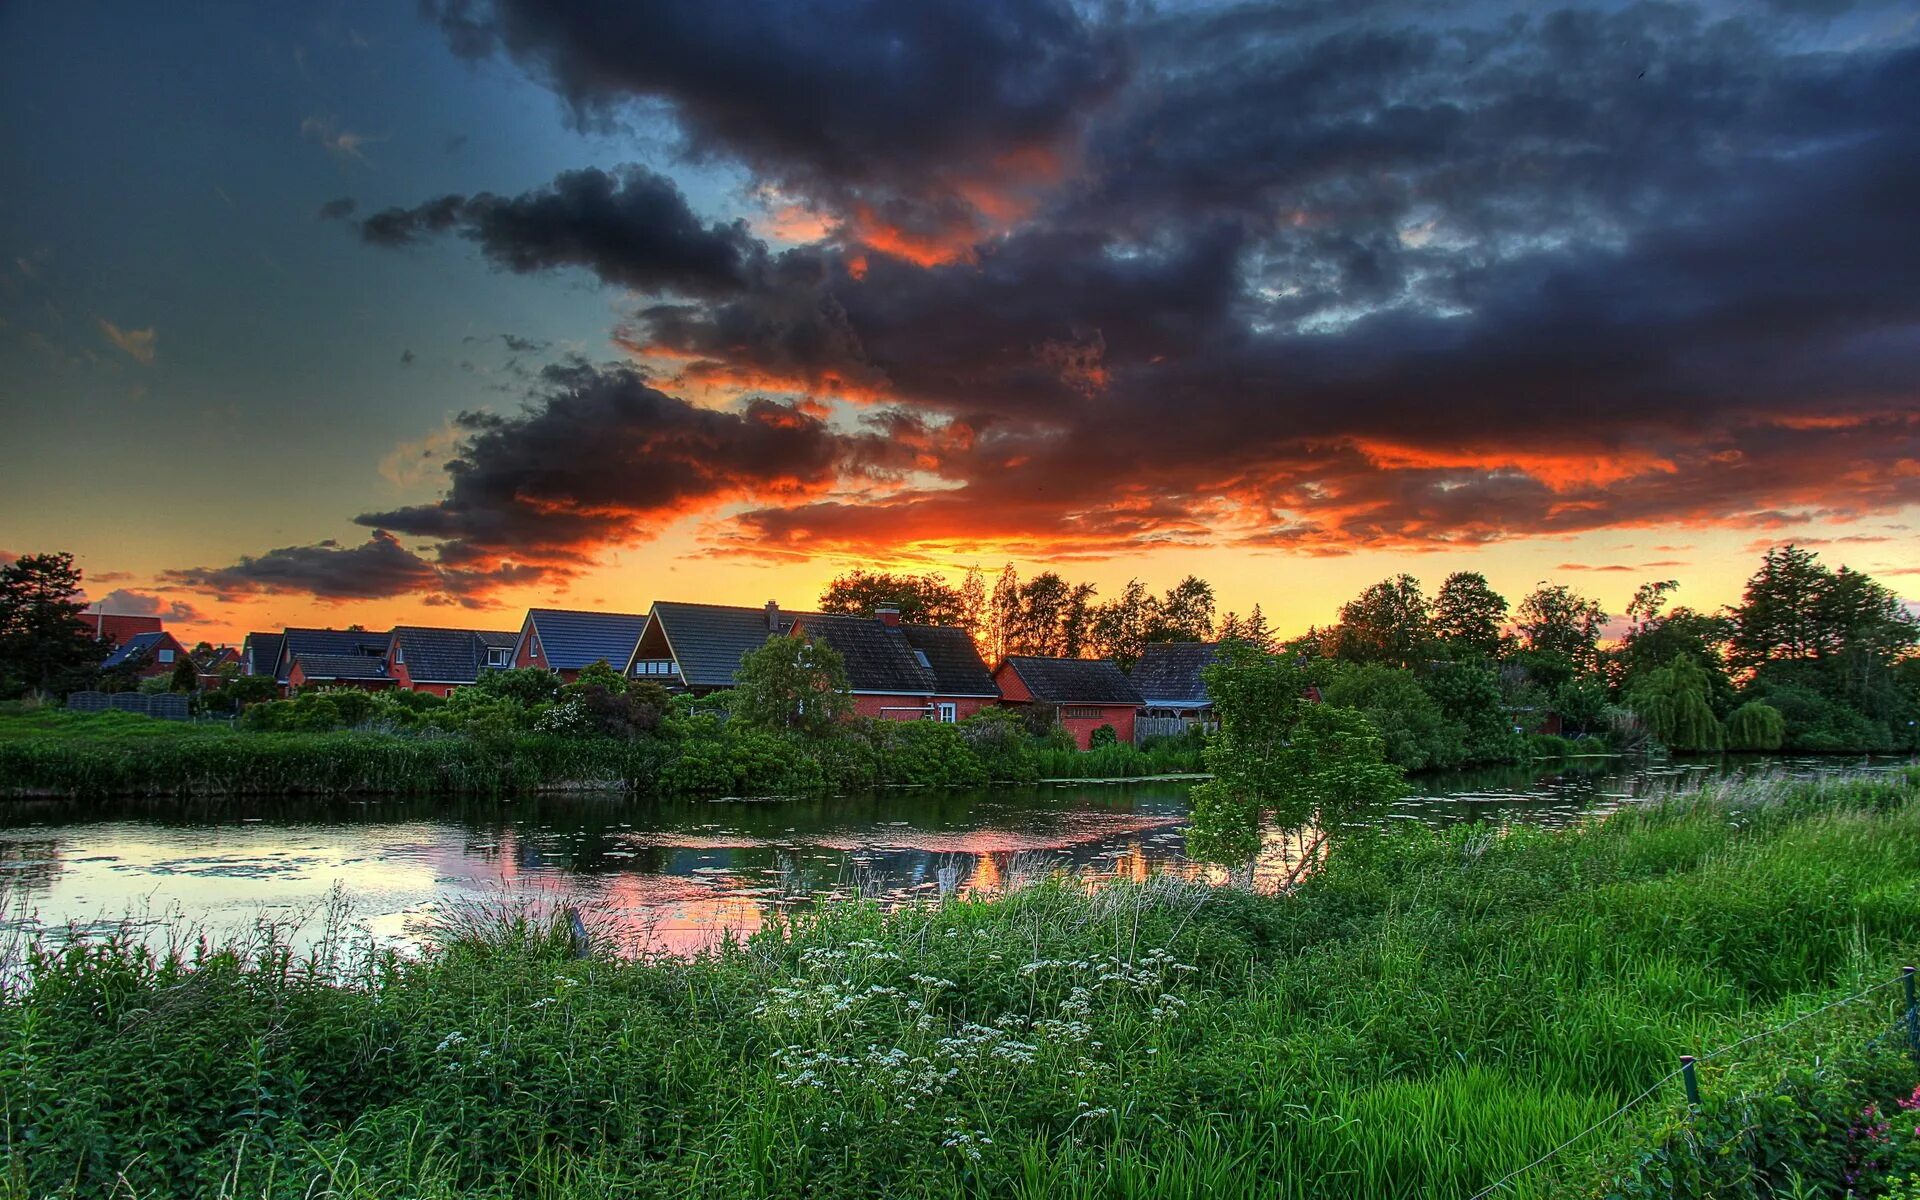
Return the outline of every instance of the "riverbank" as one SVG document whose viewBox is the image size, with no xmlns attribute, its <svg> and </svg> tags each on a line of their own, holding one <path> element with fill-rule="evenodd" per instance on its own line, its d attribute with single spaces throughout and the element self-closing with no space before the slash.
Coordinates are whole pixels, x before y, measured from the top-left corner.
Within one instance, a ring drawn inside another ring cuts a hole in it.
<svg viewBox="0 0 1920 1200">
<path fill-rule="evenodd" d="M 1001 898 L 884 911 L 849 902 L 691 960 L 573 959 L 568 941 L 513 922 L 452 921 L 441 950 L 415 963 L 352 954 L 340 939 L 309 961 L 264 945 L 183 963 L 151 962 L 126 945 L 55 955 L 0 1008 L 9 1185 L 21 1195 L 217 1191 L 255 1195 L 1091 1195 L 1470 1196 L 1668 1076 L 1680 1054 L 1731 1044 L 1884 979 L 1920 950 L 1920 779 L 1910 772 L 1873 782 L 1748 784 L 1553 833 L 1470 829 L 1344 840 L 1327 870 L 1286 900 L 1206 889 L 1168 877 L 1095 891 L 1045 884 Z M 1889 1009 L 1848 1005 L 1706 1064 L 1701 1079 L 1711 1105 L 1880 1031 Z M 1588 1194 L 1659 1138 L 1682 1103 L 1675 1083 L 1522 1183 Z M 1899 1082 L 1877 1061 L 1831 1103 L 1857 1108 Z M 1845 1155 L 1847 1113 L 1826 1113 L 1832 1135 L 1795 1153 Z"/>
<path fill-rule="evenodd" d="M 266 732 L 219 723 L 172 722 L 122 713 L 84 715 L 48 710 L 0 715 L 0 797 L 197 799 L 267 795 L 503 796 L 516 793 L 606 791 L 669 798 L 704 798 L 847 794 L 896 787 L 976 787 L 999 782 L 1030 783 L 1044 777 L 1130 779 L 1196 773 L 1202 769 L 1198 740 L 1101 747 L 1084 753 L 1020 733 L 1004 721 L 983 731 L 931 722 L 862 722 L 824 737 L 750 730 L 709 720 L 631 738 L 506 731 L 498 735 L 370 728 L 319 732 Z"/>
</svg>

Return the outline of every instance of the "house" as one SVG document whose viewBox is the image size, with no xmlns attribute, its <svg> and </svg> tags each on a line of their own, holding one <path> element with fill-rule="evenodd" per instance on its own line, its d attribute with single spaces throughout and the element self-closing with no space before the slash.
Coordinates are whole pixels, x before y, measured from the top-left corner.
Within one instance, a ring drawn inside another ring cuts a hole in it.
<svg viewBox="0 0 1920 1200">
<path fill-rule="evenodd" d="M 225 683 L 224 668 L 232 668 L 232 673 L 244 673 L 244 661 L 239 650 L 224 645 L 202 659 L 196 658 L 196 685 L 203 690 L 218 688 Z"/>
<path fill-rule="evenodd" d="M 509 669 L 519 637 L 517 632 L 400 626 L 393 629 L 385 659 L 386 672 L 399 688 L 448 697 L 459 687 L 475 684 L 484 672 Z"/>
<path fill-rule="evenodd" d="M 1174 642 L 1147 644 L 1128 676 L 1144 700 L 1144 717 L 1150 719 L 1172 719 L 1190 723 L 1212 724 L 1212 706 L 1201 672 L 1217 660 L 1218 643 Z"/>
<path fill-rule="evenodd" d="M 1004 704 L 1045 704 L 1057 709 L 1058 723 L 1070 733 L 1081 750 L 1090 748 L 1092 734 L 1103 725 L 1112 726 L 1120 744 L 1133 743 L 1135 719 L 1144 701 L 1130 679 L 1108 660 L 1098 660 L 1013 656 L 1004 660 L 993 674 Z"/>
<path fill-rule="evenodd" d="M 349 687 L 370 690 L 380 690 L 394 686 L 395 680 L 387 673 L 385 659 L 359 653 L 334 653 L 294 653 L 289 663 L 286 685 L 290 692 L 307 687 Z"/>
<path fill-rule="evenodd" d="M 530 609 L 517 635 L 511 660 L 515 668 L 534 668 L 552 670 L 568 681 L 575 679 L 583 668 L 602 661 L 617 670 L 630 661 L 648 616 L 641 614 L 552 609 Z"/>
<path fill-rule="evenodd" d="M 790 633 L 795 620 L 819 615 L 808 613 L 784 613 L 773 600 L 760 608 L 663 601 L 653 604 L 625 666 L 630 677 L 652 679 L 672 689 L 704 693 L 732 687 L 742 656 L 774 637 Z"/>
<path fill-rule="evenodd" d="M 249 632 L 244 640 L 241 652 L 243 672 L 248 675 L 274 675 L 283 639 L 283 634 L 263 632 Z"/>
<path fill-rule="evenodd" d="M 186 649 L 171 633 L 161 630 L 134 634 L 117 646 L 102 664 L 101 670 L 129 669 L 141 679 L 170 675 L 178 662 L 189 657 Z"/>
<path fill-rule="evenodd" d="M 901 623 L 898 610 L 882 607 L 872 619 L 847 615 L 805 614 L 794 619 L 790 635 L 810 638 L 835 650 L 844 661 L 856 715 L 878 719 L 958 721 L 998 702 L 999 691 L 969 634 L 958 628 Z"/>
<path fill-rule="evenodd" d="M 112 614 L 101 612 L 85 612 L 78 618 L 95 640 L 111 642 L 116 647 L 124 647 L 134 636 L 163 632 L 163 620 L 157 616 L 140 616 Z"/>
<path fill-rule="evenodd" d="M 380 665 L 380 675 L 385 678 L 384 661 L 390 638 L 390 631 L 344 630 L 300 628 L 287 628 L 281 637 L 273 672 L 275 678 L 286 691 L 296 690 L 301 684 L 294 682 L 292 677 L 295 660 L 301 656 L 332 658 L 337 657 L 368 657 Z M 303 673 L 307 683 L 321 682 L 311 670 Z M 320 669 L 317 661 L 313 666 Z"/>
</svg>

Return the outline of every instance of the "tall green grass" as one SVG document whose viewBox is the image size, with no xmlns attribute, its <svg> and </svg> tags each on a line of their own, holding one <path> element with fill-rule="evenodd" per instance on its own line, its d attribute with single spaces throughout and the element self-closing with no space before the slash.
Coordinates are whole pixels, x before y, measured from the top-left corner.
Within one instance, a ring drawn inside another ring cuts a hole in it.
<svg viewBox="0 0 1920 1200">
<path fill-rule="evenodd" d="M 1341 841 L 1325 870 L 1283 899 L 1163 878 L 1091 891 L 1057 880 L 1005 896 L 886 911 L 867 903 L 830 904 L 693 959 L 585 957 L 530 914 L 463 920 L 420 962 L 329 947 L 303 960 L 271 936 L 236 950 L 149 954 L 132 935 L 78 947 L 43 944 L 0 1006 L 1 1196 L 954 1196 L 1467 1197 L 1593 1124 L 1673 1070 L 1678 1055 L 1731 1044 L 1896 974 L 1920 949 L 1920 779 L 1735 785 L 1569 831 L 1413 830 Z M 1787 1069 L 1855 1049 L 1893 1020 L 1896 987 L 1710 1061 L 1701 1078 L 1712 1097 L 1765 1089 Z M 1591 1194 L 1634 1161 L 1682 1108 L 1672 1080 L 1640 1107 L 1518 1182 L 1514 1195 Z"/>
</svg>

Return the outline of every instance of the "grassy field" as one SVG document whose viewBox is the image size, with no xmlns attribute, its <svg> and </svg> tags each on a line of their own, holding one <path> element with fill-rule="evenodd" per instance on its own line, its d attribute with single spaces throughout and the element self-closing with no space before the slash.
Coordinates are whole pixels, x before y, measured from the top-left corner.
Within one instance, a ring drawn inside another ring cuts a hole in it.
<svg viewBox="0 0 1920 1200">
<path fill-rule="evenodd" d="M 1913 1116 L 1894 1104 L 1915 1082 L 1901 1039 L 1862 1051 L 1895 1018 L 1897 985 L 1703 1063 L 1706 1134 L 1678 1134 L 1677 1055 L 1729 1045 L 1889 979 L 1920 949 L 1920 777 L 1872 782 L 1766 784 L 1680 800 L 1567 832 L 1413 831 L 1343 842 L 1325 872 L 1283 899 L 1163 879 L 1091 892 L 1057 881 L 998 898 L 892 911 L 844 903 L 691 961 L 572 957 L 568 941 L 512 919 L 454 921 L 441 948 L 415 963 L 354 951 L 345 937 L 303 960 L 270 935 L 251 947 L 153 957 L 125 942 L 38 951 L 0 1007 L 1 1196 L 1087 1196 L 1468 1197 L 1658 1085 L 1640 1106 L 1518 1180 L 1504 1195 L 1879 1195 L 1902 1164 Z M 1868 1101 L 1906 1121 L 1889 1135 L 1861 1113 Z M 1783 1076 L 1818 1060 L 1823 1073 L 1779 1091 Z"/>
</svg>

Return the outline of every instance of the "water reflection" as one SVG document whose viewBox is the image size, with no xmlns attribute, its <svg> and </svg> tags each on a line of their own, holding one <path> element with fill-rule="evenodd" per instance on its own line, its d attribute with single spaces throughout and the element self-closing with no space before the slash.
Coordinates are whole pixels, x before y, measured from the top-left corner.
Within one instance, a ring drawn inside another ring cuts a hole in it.
<svg viewBox="0 0 1920 1200">
<path fill-rule="evenodd" d="M 829 896 L 864 894 L 889 900 L 1002 890 L 1021 878 L 1066 869 L 1091 880 L 1143 879 L 1156 870 L 1219 878 L 1183 857 L 1188 785 L 1157 782 L 962 793 L 908 793 L 782 803 L 673 803 L 573 797 L 527 797 L 506 804 L 294 799 L 205 804 L 9 802 L 0 812 L 0 929 L 95 927 L 131 916 L 155 926 L 185 916 L 217 934 L 318 909 L 337 885 L 365 927 L 381 939 L 413 944 L 448 903 L 495 896 L 569 898 L 627 931 L 632 945 L 682 952 L 758 928 L 771 914 Z M 1424 779 L 1382 818 L 1440 824 L 1491 819 L 1560 823 L 1643 800 L 1712 773 L 1766 771 L 1892 770 L 1895 760 L 1743 760 L 1674 766 L 1591 759 L 1552 769 L 1512 769 Z M 1301 846 L 1271 833 L 1255 870 L 1255 885 L 1274 886 L 1296 866 Z"/>
</svg>

